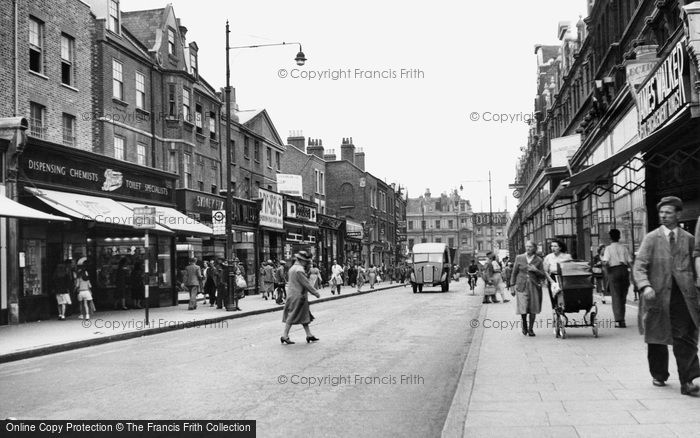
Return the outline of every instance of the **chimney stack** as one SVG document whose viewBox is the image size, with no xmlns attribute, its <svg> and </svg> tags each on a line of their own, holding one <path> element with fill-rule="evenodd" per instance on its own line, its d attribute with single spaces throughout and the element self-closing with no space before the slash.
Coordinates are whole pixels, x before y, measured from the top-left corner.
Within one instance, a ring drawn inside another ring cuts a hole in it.
<svg viewBox="0 0 700 438">
<path fill-rule="evenodd" d="M 351 163 L 355 164 L 355 147 L 352 143 L 352 138 L 343 138 L 341 146 L 341 160 L 349 161 Z"/>
<path fill-rule="evenodd" d="M 287 143 L 303 151 L 305 146 L 305 138 L 303 135 L 302 131 L 290 131 L 287 139 Z"/>
<path fill-rule="evenodd" d="M 337 158 L 334 149 L 330 149 L 325 153 L 323 158 L 327 161 L 336 161 Z"/>
<path fill-rule="evenodd" d="M 320 158 L 324 158 L 324 148 L 322 144 L 322 140 L 318 139 L 314 139 L 308 138 L 308 144 L 306 153 L 310 155 L 315 155 Z"/>
<path fill-rule="evenodd" d="M 358 148 L 354 155 L 354 157 L 355 165 L 363 171 L 365 171 L 365 154 L 363 150 L 363 148 Z"/>
</svg>

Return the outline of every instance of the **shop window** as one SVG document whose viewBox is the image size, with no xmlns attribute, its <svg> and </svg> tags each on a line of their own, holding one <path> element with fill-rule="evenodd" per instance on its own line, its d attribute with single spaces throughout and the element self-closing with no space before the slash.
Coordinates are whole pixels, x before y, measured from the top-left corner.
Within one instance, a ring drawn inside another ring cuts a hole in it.
<svg viewBox="0 0 700 438">
<path fill-rule="evenodd" d="M 44 274 L 43 270 L 46 258 L 46 244 L 45 240 L 35 239 L 26 239 L 23 241 L 24 253 L 23 284 L 23 292 L 24 296 L 42 295 Z"/>
</svg>

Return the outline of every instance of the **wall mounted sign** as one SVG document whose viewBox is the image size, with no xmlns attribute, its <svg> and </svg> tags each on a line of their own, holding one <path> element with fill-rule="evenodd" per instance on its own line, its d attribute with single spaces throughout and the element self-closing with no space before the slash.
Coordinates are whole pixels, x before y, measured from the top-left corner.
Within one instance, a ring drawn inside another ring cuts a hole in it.
<svg viewBox="0 0 700 438">
<path fill-rule="evenodd" d="M 260 218 L 260 225 L 272 228 L 283 229 L 284 225 L 283 218 L 283 199 L 282 195 L 262 189 L 259 189 L 259 195 L 261 200 L 259 220 Z"/>
<path fill-rule="evenodd" d="M 167 203 L 175 203 L 174 184 L 177 176 L 135 165 L 79 150 L 59 146 L 37 145 L 30 143 L 20 158 L 20 166 L 27 179 L 34 183 L 45 183 L 57 188 L 78 188 L 92 192 L 97 196 L 113 195 L 135 199 L 141 202 L 149 200 Z"/>
<path fill-rule="evenodd" d="M 639 138 L 644 138 L 653 132 L 686 106 L 690 101 L 690 81 L 688 55 L 685 45 L 685 41 L 679 41 L 666 58 L 659 64 L 657 68 L 640 87 L 636 96 L 639 115 Z"/>
</svg>

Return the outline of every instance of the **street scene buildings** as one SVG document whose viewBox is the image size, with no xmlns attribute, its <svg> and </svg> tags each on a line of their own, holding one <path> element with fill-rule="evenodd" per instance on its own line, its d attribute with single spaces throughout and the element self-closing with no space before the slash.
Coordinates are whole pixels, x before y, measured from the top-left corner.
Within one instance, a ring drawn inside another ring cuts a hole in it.
<svg viewBox="0 0 700 438">
<path fill-rule="evenodd" d="M 476 19 L 495 11 L 481 3 L 445 6 L 359 2 L 336 9 L 285 2 L 221 4 L 122 0 L 3 0 L 0 10 L 0 348 L 0 430 L 19 437 L 40 422 L 100 424 L 97 433 L 132 422 L 173 427 L 204 427 L 208 433 L 244 426 L 243 436 L 556 437 L 700 436 L 698 336 L 700 314 L 700 0 L 507 0 L 494 22 Z M 231 54 L 270 46 L 285 54 L 276 65 Z"/>
</svg>

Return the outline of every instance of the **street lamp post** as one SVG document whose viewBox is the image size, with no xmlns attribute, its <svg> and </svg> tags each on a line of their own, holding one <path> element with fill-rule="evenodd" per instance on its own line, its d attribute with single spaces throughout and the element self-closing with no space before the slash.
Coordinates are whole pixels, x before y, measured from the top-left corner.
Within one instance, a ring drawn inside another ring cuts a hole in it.
<svg viewBox="0 0 700 438">
<path fill-rule="evenodd" d="M 226 22 L 226 85 L 225 89 L 226 121 L 226 156 L 225 161 L 227 169 L 227 183 L 225 224 L 226 240 L 225 250 L 228 267 L 227 271 L 228 301 L 226 305 L 226 310 L 231 311 L 240 310 L 237 305 L 233 287 L 234 283 L 233 257 L 232 212 L 233 201 L 231 159 L 232 155 L 231 134 L 231 96 L 230 73 L 230 61 L 229 52 L 233 49 L 250 49 L 262 47 L 280 46 L 291 44 L 299 44 L 299 51 L 295 58 L 297 65 L 302 66 L 307 60 L 302 50 L 301 44 L 297 42 L 286 43 L 286 42 L 279 43 L 255 45 L 231 47 L 229 41 L 230 28 L 228 19 Z"/>
</svg>

